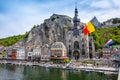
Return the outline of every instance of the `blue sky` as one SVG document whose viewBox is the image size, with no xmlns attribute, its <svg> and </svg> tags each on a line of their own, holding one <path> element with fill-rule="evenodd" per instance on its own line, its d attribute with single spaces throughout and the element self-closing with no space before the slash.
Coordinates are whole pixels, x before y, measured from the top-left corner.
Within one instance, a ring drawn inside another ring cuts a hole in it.
<svg viewBox="0 0 120 80">
<path fill-rule="evenodd" d="M 104 21 L 108 19 L 118 17 L 120 18 L 120 0 L 0 0 L 0 38 L 3 38 L 14 35 L 23 34 L 31 29 L 33 25 L 40 24 L 46 19 L 50 17 L 53 13 L 64 15 L 67 15 L 71 17 L 74 17 L 74 14 L 75 2 L 77 2 L 78 12 L 79 10 L 79 16 L 81 20 L 81 22 L 83 22 L 85 23 L 92 19 L 95 15 L 96 16 L 100 22 Z"/>
</svg>

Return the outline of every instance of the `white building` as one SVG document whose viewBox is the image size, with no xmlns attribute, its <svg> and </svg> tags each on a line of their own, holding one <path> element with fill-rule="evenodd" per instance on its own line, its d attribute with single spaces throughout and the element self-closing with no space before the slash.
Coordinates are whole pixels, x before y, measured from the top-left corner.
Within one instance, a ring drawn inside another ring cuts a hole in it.
<svg viewBox="0 0 120 80">
<path fill-rule="evenodd" d="M 18 48 L 17 51 L 16 59 L 19 59 L 24 60 L 25 58 L 25 48 Z"/>
<path fill-rule="evenodd" d="M 33 52 L 29 52 L 31 51 L 27 52 L 27 59 L 30 60 L 32 59 Z"/>
<path fill-rule="evenodd" d="M 35 48 L 33 48 L 33 50 L 32 59 L 36 59 L 39 58 L 40 60 L 41 52 L 41 48 L 37 47 Z"/>
</svg>

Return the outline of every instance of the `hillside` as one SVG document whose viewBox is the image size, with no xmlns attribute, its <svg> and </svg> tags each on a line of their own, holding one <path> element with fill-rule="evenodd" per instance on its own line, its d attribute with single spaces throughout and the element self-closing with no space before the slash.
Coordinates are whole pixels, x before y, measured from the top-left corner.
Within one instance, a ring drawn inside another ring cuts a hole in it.
<svg viewBox="0 0 120 80">
<path fill-rule="evenodd" d="M 114 44 L 120 45 L 120 25 L 118 26 L 117 26 L 102 28 L 96 29 L 95 32 L 94 32 L 89 35 L 93 36 L 95 45 L 96 47 L 96 49 L 101 48 L 104 46 L 105 42 L 111 38 L 113 40 Z"/>
<path fill-rule="evenodd" d="M 22 35 L 18 35 L 12 36 L 6 38 L 0 39 L 0 45 L 6 46 L 10 46 L 14 44 L 20 40 L 23 39 L 27 38 L 29 33 L 27 31 L 26 33 Z"/>
<path fill-rule="evenodd" d="M 109 27 L 111 27 L 120 25 L 120 18 L 110 18 L 112 19 L 108 19 L 108 20 L 101 23 L 102 28 Z"/>
</svg>

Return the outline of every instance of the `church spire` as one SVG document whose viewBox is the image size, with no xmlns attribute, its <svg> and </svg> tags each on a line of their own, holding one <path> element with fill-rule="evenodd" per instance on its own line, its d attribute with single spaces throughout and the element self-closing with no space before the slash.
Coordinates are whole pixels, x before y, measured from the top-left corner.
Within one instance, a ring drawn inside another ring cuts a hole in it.
<svg viewBox="0 0 120 80">
<path fill-rule="evenodd" d="M 80 18 L 79 20 L 78 16 L 77 3 L 75 3 L 75 14 L 73 19 L 74 25 L 74 30 L 73 35 L 77 36 L 78 34 L 79 36 L 79 26 Z"/>
<path fill-rule="evenodd" d="M 77 3 L 75 3 L 75 15 L 73 20 L 75 24 L 75 22 L 80 22 L 80 18 L 79 20 L 78 15 Z"/>
<path fill-rule="evenodd" d="M 77 2 L 75 2 L 75 16 L 78 16 L 77 4 Z"/>
<path fill-rule="evenodd" d="M 77 9 L 77 2 L 75 2 L 75 9 Z"/>
</svg>

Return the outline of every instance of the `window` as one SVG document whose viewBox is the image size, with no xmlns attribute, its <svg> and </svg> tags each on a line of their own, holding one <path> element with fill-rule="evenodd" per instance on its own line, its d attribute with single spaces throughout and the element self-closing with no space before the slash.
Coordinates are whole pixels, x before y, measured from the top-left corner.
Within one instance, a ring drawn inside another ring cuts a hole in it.
<svg viewBox="0 0 120 80">
<path fill-rule="evenodd" d="M 74 42 L 74 47 L 75 49 L 79 49 L 79 42 L 77 41 Z"/>
</svg>

